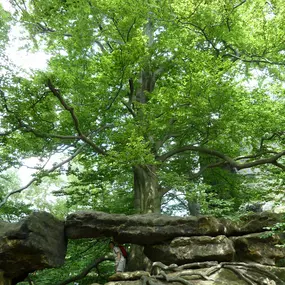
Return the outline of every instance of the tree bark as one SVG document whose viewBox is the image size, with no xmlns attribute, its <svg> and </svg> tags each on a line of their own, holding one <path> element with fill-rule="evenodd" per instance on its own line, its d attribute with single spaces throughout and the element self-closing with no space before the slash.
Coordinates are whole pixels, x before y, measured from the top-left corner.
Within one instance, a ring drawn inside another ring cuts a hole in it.
<svg viewBox="0 0 285 285">
<path fill-rule="evenodd" d="M 133 167 L 134 179 L 134 184 L 135 208 L 137 212 L 141 214 L 150 213 L 161 213 L 161 205 L 162 193 L 161 193 L 156 172 L 156 166 L 152 165 L 137 165 Z M 141 270 L 150 271 L 151 265 L 151 261 L 145 256 L 144 251 L 144 247 L 137 245 L 133 245 L 131 251 L 128 263 L 128 270 L 131 271 Z"/>
<path fill-rule="evenodd" d="M 135 208 L 137 212 L 141 214 L 148 213 L 161 213 L 161 204 L 162 194 L 160 189 L 156 172 L 156 166 L 152 165 L 137 165 L 133 167 L 134 179 L 134 184 Z"/>
</svg>

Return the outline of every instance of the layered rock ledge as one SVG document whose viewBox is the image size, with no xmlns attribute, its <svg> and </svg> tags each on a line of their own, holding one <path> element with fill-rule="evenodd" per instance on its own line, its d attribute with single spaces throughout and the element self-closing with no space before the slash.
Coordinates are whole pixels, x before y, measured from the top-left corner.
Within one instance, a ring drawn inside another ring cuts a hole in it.
<svg viewBox="0 0 285 285">
<path fill-rule="evenodd" d="M 256 272 L 261 268 L 256 265 L 271 266 L 270 271 L 278 270 L 272 280 L 277 284 L 285 284 L 279 282 L 278 276 L 284 274 L 284 270 L 278 269 L 274 266 L 278 260 L 285 259 L 285 249 L 275 245 L 281 245 L 284 237 L 277 235 L 269 235 L 266 228 L 284 220 L 284 214 L 262 213 L 247 215 L 236 221 L 215 218 L 210 216 L 188 217 L 175 217 L 153 214 L 125 216 L 126 215 L 87 211 L 74 213 L 68 216 L 65 222 L 58 220 L 50 214 L 43 212 L 36 212 L 16 224 L 0 221 L 0 284 L 12 285 L 24 279 L 28 273 L 44 268 L 57 267 L 63 264 L 66 252 L 67 239 L 110 237 L 121 243 L 130 243 L 144 246 L 144 252 L 152 262 L 161 262 L 170 267 L 174 263 L 182 267 L 186 264 L 200 264 L 204 262 L 208 265 L 215 261 L 214 269 L 221 273 L 225 272 L 230 275 L 234 275 L 236 267 L 240 267 L 240 272 L 246 276 L 250 276 L 251 267 L 243 263 L 254 264 Z M 271 275 L 266 270 L 258 273 L 261 279 Z M 155 280 L 148 280 L 150 285 Z M 242 283 L 229 283 L 233 284 L 244 284 Z M 219 274 L 218 279 L 222 278 Z"/>
<path fill-rule="evenodd" d="M 109 214 L 101 212 L 88 211 L 72 213 L 67 217 L 65 225 L 67 239 L 112 237 L 117 241 L 123 243 L 130 243 L 142 245 L 148 245 L 161 243 L 177 237 L 206 236 L 216 236 L 220 235 L 231 236 L 238 236 L 253 233 L 265 232 L 265 227 L 270 227 L 281 221 L 284 215 L 264 212 L 245 216 L 237 221 L 233 221 L 225 219 L 218 219 L 212 216 L 184 217 L 175 217 L 164 215 L 155 214 L 135 215 L 128 216 L 121 214 Z"/>
</svg>

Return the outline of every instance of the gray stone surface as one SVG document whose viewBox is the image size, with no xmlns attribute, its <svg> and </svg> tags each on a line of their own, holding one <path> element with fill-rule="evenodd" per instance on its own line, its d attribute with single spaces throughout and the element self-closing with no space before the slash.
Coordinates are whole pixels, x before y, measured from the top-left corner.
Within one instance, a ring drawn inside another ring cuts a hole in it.
<svg viewBox="0 0 285 285">
<path fill-rule="evenodd" d="M 35 212 L 25 219 L 24 219 L 17 223 L 8 223 L 1 221 L 0 224 L 0 269 L 5 272 L 5 276 L 14 279 L 23 279 L 27 273 L 44 268 L 57 267 L 64 263 L 67 241 L 66 243 L 64 232 L 64 223 L 55 218 L 50 214 L 43 212 Z"/>
<path fill-rule="evenodd" d="M 279 235 L 268 236 L 268 233 L 253 233 L 255 234 L 250 234 L 242 236 L 233 237 L 229 238 L 233 241 L 236 253 L 236 260 L 246 262 L 254 262 L 266 265 L 275 265 L 278 260 L 285 258 L 285 248 L 277 246 L 282 244 L 282 241 Z"/>
<path fill-rule="evenodd" d="M 85 238 L 112 237 L 119 242 L 127 242 L 135 244 L 153 244 L 179 236 L 206 235 L 217 235 L 223 232 L 223 226 L 216 218 L 208 216 L 192 217 L 175 217 L 164 215 L 155 214 L 135 215 L 128 216 L 121 214 L 108 214 L 101 212 L 86 211 L 82 212 L 77 212 L 69 215 L 66 220 L 66 234 L 69 239 Z"/>
<path fill-rule="evenodd" d="M 127 242 L 144 246 L 146 254 L 154 261 L 160 261 L 167 264 L 176 263 L 181 266 L 186 263 L 208 261 L 236 261 L 255 262 L 272 265 L 277 261 L 285 257 L 285 251 L 274 246 L 281 243 L 280 236 L 272 237 L 265 239 L 260 238 L 266 227 L 272 226 L 277 222 L 282 221 L 283 214 L 259 213 L 246 216 L 237 221 L 233 221 L 206 216 L 190 217 L 173 217 L 165 215 L 152 214 L 127 216 L 91 211 L 87 212 L 78 212 L 68 216 L 65 223 L 44 212 L 36 212 L 20 222 L 12 224 L 0 221 L 0 285 L 13 285 L 25 278 L 29 272 L 45 268 L 57 267 L 63 264 L 66 252 L 66 239 L 110 237 L 121 243 Z M 219 280 L 225 279 L 224 284 L 245 284 L 228 276 L 236 276 L 233 270 L 228 270 L 226 266 L 216 272 Z M 285 280 L 285 269 L 279 269 L 271 265 L 270 270 L 275 271 Z M 216 284 L 206 280 L 199 280 L 197 284 Z M 123 285 L 135 285 L 130 282 L 141 282 L 141 281 L 127 281 Z M 256 275 L 251 277 L 259 279 L 263 282 L 263 276 Z M 114 284 L 121 284 L 120 277 Z M 181 284 L 173 280 L 172 285 Z M 276 284 L 285 284 L 278 281 Z"/>
<path fill-rule="evenodd" d="M 127 281 L 134 280 L 140 280 L 142 276 L 150 276 L 150 273 L 146 271 L 133 271 L 135 272 L 130 272 L 118 273 L 114 274 L 108 278 L 110 279 L 108 280 L 112 281 L 129 280 Z"/>
<path fill-rule="evenodd" d="M 112 237 L 119 242 L 124 243 L 130 243 L 144 245 L 157 244 L 178 237 L 200 236 L 204 235 L 209 236 L 215 236 L 220 235 L 233 236 L 264 231 L 264 227 L 272 226 L 277 222 L 281 221 L 283 215 L 270 213 L 256 213 L 242 218 L 238 221 L 232 221 L 224 219 L 218 219 L 210 216 L 186 217 L 175 217 L 164 215 L 155 214 L 135 215 L 128 216 L 121 214 L 109 214 L 101 212 L 89 211 L 84 211 L 71 214 L 66 218 L 66 236 L 71 239 L 87 238 Z"/>
<path fill-rule="evenodd" d="M 253 233 L 257 233 L 266 231 L 265 227 L 270 227 L 274 226 L 277 222 L 284 222 L 284 213 L 278 213 L 280 214 L 269 212 L 262 212 L 260 213 L 254 213 L 245 215 L 238 220 L 233 221 L 226 219 L 220 219 L 220 221 L 224 226 L 224 234 L 227 236 L 239 236 L 248 234 Z"/>
<path fill-rule="evenodd" d="M 169 243 L 167 243 L 160 245 L 146 246 L 144 252 L 148 258 L 154 262 L 156 261 L 160 261 L 165 264 L 170 264 L 174 263 L 179 265 L 191 262 L 208 261 L 232 261 L 234 256 L 235 251 L 231 240 L 230 240 L 225 236 L 220 235 L 216 237 L 203 236 L 187 237 L 176 238 Z"/>
</svg>

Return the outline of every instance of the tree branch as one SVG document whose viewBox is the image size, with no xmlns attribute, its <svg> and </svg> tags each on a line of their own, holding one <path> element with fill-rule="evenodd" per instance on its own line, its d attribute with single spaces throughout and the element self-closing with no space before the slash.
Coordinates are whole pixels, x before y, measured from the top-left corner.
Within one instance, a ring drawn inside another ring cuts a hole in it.
<svg viewBox="0 0 285 285">
<path fill-rule="evenodd" d="M 34 134 L 36 137 L 49 138 L 67 139 L 69 140 L 72 139 L 81 139 L 81 137 L 80 136 L 76 136 L 62 135 L 50 134 L 42 133 L 34 129 L 25 123 L 21 120 L 19 120 L 20 127 L 24 128 L 26 132 L 30 132 Z"/>
<path fill-rule="evenodd" d="M 77 280 L 79 280 L 83 278 L 94 268 L 98 266 L 98 264 L 102 263 L 104 261 L 110 261 L 114 260 L 113 258 L 102 256 L 94 261 L 85 268 L 77 275 L 69 278 L 57 284 L 58 285 L 64 285 L 68 284 Z"/>
<path fill-rule="evenodd" d="M 265 164 L 272 164 L 283 169 L 284 171 L 285 167 L 285 166 L 277 162 L 278 159 L 285 155 L 285 150 L 284 150 L 271 157 L 267 158 L 261 159 L 254 161 L 242 164 L 234 163 L 236 164 L 232 166 L 238 169 L 237 170 L 249 168 L 260 165 Z"/>
<path fill-rule="evenodd" d="M 60 102 L 66 111 L 67 110 L 70 114 L 71 116 L 76 130 L 81 140 L 92 147 L 95 152 L 105 155 L 106 154 L 105 151 L 92 142 L 89 138 L 85 136 L 81 130 L 79 125 L 79 121 L 75 113 L 74 108 L 68 105 L 60 93 L 55 87 L 52 83 L 50 79 L 48 79 L 47 84 L 48 87 L 55 97 L 57 97 Z"/>
<path fill-rule="evenodd" d="M 165 161 L 169 158 L 177 154 L 182 153 L 188 151 L 194 151 L 196 152 L 208 154 L 208 155 L 218 157 L 231 164 L 235 164 L 235 161 L 231 158 L 222 153 L 215 150 L 210 149 L 203 147 L 191 145 L 187 145 L 189 146 L 183 146 L 183 147 L 172 150 L 162 155 L 157 157 L 157 160 L 160 161 L 164 162 Z"/>
<path fill-rule="evenodd" d="M 136 18 L 134 18 L 134 20 L 132 24 L 129 28 L 127 33 L 126 40 L 128 43 L 129 39 L 130 33 L 132 29 L 136 22 Z"/>
<path fill-rule="evenodd" d="M 226 42 L 222 39 L 218 39 L 218 43 L 222 42 L 226 45 L 222 48 L 217 48 L 217 46 L 214 42 L 208 35 L 205 31 L 207 27 L 207 26 L 203 28 L 196 24 L 191 22 L 183 22 L 183 21 L 179 19 L 178 22 L 185 26 L 189 29 L 191 30 L 187 25 L 194 27 L 196 29 L 195 32 L 198 33 L 204 37 L 211 47 L 215 52 L 217 56 L 222 55 L 223 59 L 225 57 L 229 57 L 234 61 L 240 60 L 241 61 L 245 63 L 256 63 L 258 64 L 263 63 L 273 65 L 277 65 L 284 66 L 285 62 L 281 61 L 282 62 L 276 61 L 272 61 L 265 57 L 265 55 L 263 52 L 262 56 L 254 54 L 250 54 L 246 55 L 243 57 L 240 52 L 239 53 L 237 49 L 235 49 L 231 46 L 226 44 Z M 245 0 L 240 2 L 240 3 L 233 7 L 233 10 L 237 8 L 246 2 L 246 0 Z M 230 53 L 228 49 L 229 49 L 235 54 Z"/>
<path fill-rule="evenodd" d="M 26 189 L 35 182 L 41 177 L 44 177 L 53 172 L 72 160 L 81 152 L 84 147 L 84 145 L 83 145 L 77 149 L 74 153 L 74 154 L 69 157 L 61 162 L 56 164 L 51 168 L 47 170 L 42 171 L 38 171 L 33 179 L 32 179 L 24 186 L 16 190 L 9 192 L 3 199 L 0 203 L 0 208 L 8 201 L 9 197 L 17 193 L 21 193 L 22 191 Z"/>
<path fill-rule="evenodd" d="M 109 110 L 112 106 L 115 101 L 119 95 L 122 89 L 123 85 L 123 81 L 125 72 L 126 66 L 123 66 L 121 73 L 122 71 L 122 75 L 120 81 L 119 87 L 114 97 L 111 101 L 111 103 L 107 106 L 106 110 Z"/>
<path fill-rule="evenodd" d="M 285 169 L 285 166 L 277 162 L 278 159 L 285 155 L 285 150 L 278 153 L 270 157 L 266 158 L 259 159 L 254 161 L 243 163 L 241 164 L 236 161 L 241 159 L 241 156 L 236 159 L 230 157 L 218 151 L 199 146 L 189 145 L 190 146 L 186 146 L 172 150 L 160 156 L 156 157 L 157 160 L 163 162 L 175 155 L 188 151 L 192 151 L 200 153 L 208 154 L 208 155 L 220 158 L 222 161 L 212 164 L 208 166 L 204 166 L 207 168 L 211 167 L 217 167 L 225 163 L 238 170 L 254 167 L 259 165 L 268 164 L 272 164 L 282 169 Z M 207 169 L 202 169 L 202 171 L 206 170 Z"/>
<path fill-rule="evenodd" d="M 219 167 L 225 164 L 225 161 L 219 161 L 221 162 L 217 162 L 212 164 L 206 165 L 200 169 L 197 173 L 191 173 L 189 177 L 190 180 L 192 180 L 201 176 L 207 169 L 212 168 Z"/>
<path fill-rule="evenodd" d="M 121 101 L 121 102 L 127 109 L 134 118 L 136 117 L 136 115 L 134 111 L 128 104 L 129 103 L 127 103 L 122 100 Z"/>
<path fill-rule="evenodd" d="M 46 24 L 42 25 L 44 24 L 37 22 L 39 23 L 35 23 L 35 24 L 42 34 L 43 33 L 56 33 L 57 31 L 55 29 L 49 28 Z M 63 36 L 68 37 L 72 37 L 72 35 L 67 33 L 64 33 Z"/>
<path fill-rule="evenodd" d="M 247 1 L 245 0 L 242 1 L 234 6 L 233 9 L 235 9 L 242 5 Z"/>
<path fill-rule="evenodd" d="M 263 57 L 259 57 L 262 59 L 257 59 L 258 56 L 257 55 L 253 55 L 251 59 L 245 58 L 241 58 L 243 57 L 235 55 L 233 54 L 227 53 L 221 56 L 226 57 L 230 57 L 236 60 L 239 60 L 246 63 L 263 63 L 273 65 L 278 65 L 282 66 L 285 65 L 285 62 L 270 61 L 269 59 Z"/>
</svg>

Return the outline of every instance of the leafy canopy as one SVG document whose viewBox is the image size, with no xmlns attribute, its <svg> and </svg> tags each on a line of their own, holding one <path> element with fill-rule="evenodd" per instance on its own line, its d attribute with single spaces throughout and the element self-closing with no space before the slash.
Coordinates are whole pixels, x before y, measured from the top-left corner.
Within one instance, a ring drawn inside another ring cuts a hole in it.
<svg viewBox="0 0 285 285">
<path fill-rule="evenodd" d="M 62 152 L 83 168 L 78 175 L 80 182 L 99 188 L 107 182 L 130 193 L 132 186 L 131 174 L 134 166 L 155 166 L 159 186 L 167 190 L 179 188 L 179 182 L 175 185 L 167 185 L 171 175 L 189 180 L 199 177 L 206 183 L 205 171 L 219 166 L 226 171 L 239 170 L 270 163 L 283 172 L 284 142 L 284 89 L 283 85 L 284 67 L 284 10 L 282 1 L 231 1 L 227 0 L 205 1 L 177 0 L 165 1 L 82 1 L 37 0 L 32 2 L 24 1 L 14 1 L 18 19 L 25 25 L 35 46 L 44 46 L 51 55 L 48 70 L 34 73 L 31 77 L 14 77 L 1 87 L 1 128 L 6 132 L 1 138 L 1 146 L 7 145 L 7 149 L 1 151 L 2 158 L 8 165 L 21 163 L 22 158 L 33 156 L 49 157 L 53 153 Z"/>
</svg>

